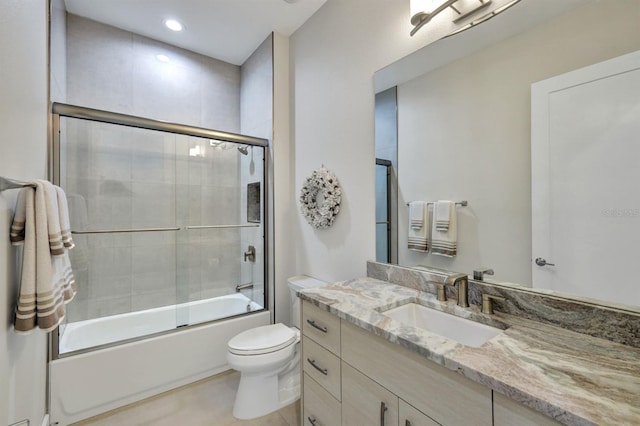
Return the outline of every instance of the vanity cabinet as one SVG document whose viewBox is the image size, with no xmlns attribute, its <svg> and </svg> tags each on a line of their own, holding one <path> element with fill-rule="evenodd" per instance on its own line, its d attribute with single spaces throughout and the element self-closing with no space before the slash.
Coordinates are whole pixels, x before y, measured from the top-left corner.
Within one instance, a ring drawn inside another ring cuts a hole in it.
<svg viewBox="0 0 640 426">
<path fill-rule="evenodd" d="M 396 395 L 347 364 L 343 362 L 342 367 L 342 385 L 343 389 L 342 422 L 343 426 L 360 426 L 365 425 L 398 426 L 399 399 Z"/>
<path fill-rule="evenodd" d="M 440 426 L 439 424 L 424 414 L 401 399 L 399 401 L 399 412 L 400 426 Z"/>
<path fill-rule="evenodd" d="M 445 425 L 459 425 L 492 426 L 492 391 L 487 388 L 437 364 L 426 359 L 422 356 L 403 348 L 354 325 L 342 321 L 342 362 L 356 367 L 360 371 L 436 422 Z"/>
<path fill-rule="evenodd" d="M 327 312 L 320 309 L 308 302 L 303 301 L 301 313 L 302 347 L 301 363 L 302 367 L 303 408 L 302 413 L 302 424 L 306 426 L 341 426 L 341 401 L 342 397 L 340 348 L 341 342 L 341 322 L 339 318 Z"/>
<path fill-rule="evenodd" d="M 553 419 L 514 401 L 494 391 L 494 426 L 510 426 L 514 425 L 523 426 L 556 426 L 561 424 Z"/>
<path fill-rule="evenodd" d="M 360 426 L 364 425 L 401 426 L 455 426 L 460 425 L 493 426 L 559 425 L 556 421 L 505 397 L 484 386 L 472 381 L 413 352 L 401 347 L 328 313 L 307 302 L 302 302 L 302 317 L 303 411 L 303 424 L 311 426 Z"/>
</svg>

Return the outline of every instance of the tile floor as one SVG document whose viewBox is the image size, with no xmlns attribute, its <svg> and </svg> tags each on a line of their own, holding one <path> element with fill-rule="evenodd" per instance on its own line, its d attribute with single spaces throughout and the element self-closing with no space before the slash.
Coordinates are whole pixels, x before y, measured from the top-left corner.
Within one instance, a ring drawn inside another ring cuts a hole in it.
<svg viewBox="0 0 640 426">
<path fill-rule="evenodd" d="M 73 426 L 183 426 L 297 426 L 300 415 L 300 406 L 299 401 L 271 414 L 256 419 L 245 421 L 235 419 L 232 414 L 232 408 L 240 376 L 238 372 L 230 371 L 156 396 L 74 424 Z"/>
</svg>

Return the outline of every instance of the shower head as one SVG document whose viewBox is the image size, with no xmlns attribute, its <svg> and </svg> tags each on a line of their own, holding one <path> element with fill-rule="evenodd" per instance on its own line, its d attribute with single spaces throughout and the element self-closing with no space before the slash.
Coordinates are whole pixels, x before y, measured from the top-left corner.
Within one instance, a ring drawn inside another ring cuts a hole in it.
<svg viewBox="0 0 640 426">
<path fill-rule="evenodd" d="M 248 146 L 239 146 L 237 149 L 241 154 L 246 155 L 248 154 Z"/>
</svg>

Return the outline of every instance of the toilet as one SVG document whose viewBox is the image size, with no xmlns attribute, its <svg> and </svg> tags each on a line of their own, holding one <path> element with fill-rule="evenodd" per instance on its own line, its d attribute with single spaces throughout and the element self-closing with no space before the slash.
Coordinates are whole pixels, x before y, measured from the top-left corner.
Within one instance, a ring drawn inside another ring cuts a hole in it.
<svg viewBox="0 0 640 426">
<path fill-rule="evenodd" d="M 289 327 L 281 323 L 258 327 L 244 331 L 228 341 L 227 359 L 229 366 L 241 373 L 240 381 L 233 409 L 233 416 L 239 419 L 251 419 L 268 414 L 294 402 L 300 397 L 300 300 L 297 296 L 297 292 L 302 289 L 323 286 L 326 282 L 302 275 L 287 279 L 290 291 L 291 321 L 294 327 Z"/>
</svg>

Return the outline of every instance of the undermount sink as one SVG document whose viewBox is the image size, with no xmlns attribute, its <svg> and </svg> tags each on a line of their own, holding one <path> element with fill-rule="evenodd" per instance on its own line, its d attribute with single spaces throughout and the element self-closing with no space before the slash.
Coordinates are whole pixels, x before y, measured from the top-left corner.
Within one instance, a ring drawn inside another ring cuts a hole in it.
<svg viewBox="0 0 640 426">
<path fill-rule="evenodd" d="M 424 306 L 416 303 L 409 303 L 380 313 L 406 325 L 426 330 L 431 332 L 456 341 L 462 344 L 473 347 L 479 347 L 502 332 L 502 329 L 479 323 L 433 309 Z"/>
</svg>

